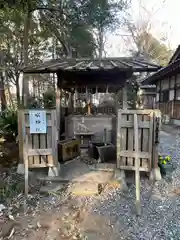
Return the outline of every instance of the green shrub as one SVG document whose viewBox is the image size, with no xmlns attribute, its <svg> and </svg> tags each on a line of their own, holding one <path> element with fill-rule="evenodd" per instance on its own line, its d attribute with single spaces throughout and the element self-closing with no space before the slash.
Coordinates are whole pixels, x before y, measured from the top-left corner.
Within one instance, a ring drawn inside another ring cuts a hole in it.
<svg viewBox="0 0 180 240">
<path fill-rule="evenodd" d="M 38 109 L 42 108 L 42 98 L 39 97 L 39 98 L 33 96 L 29 96 L 28 98 L 28 102 L 26 108 L 29 109 Z"/>
<path fill-rule="evenodd" d="M 8 109 L 0 113 L 0 132 L 2 135 L 6 134 L 10 134 L 15 137 L 17 137 L 18 133 L 18 124 L 17 109 Z"/>
<path fill-rule="evenodd" d="M 43 94 L 43 98 L 44 108 L 47 109 L 51 109 L 56 107 L 56 96 L 54 91 L 52 90 L 48 90 Z"/>
</svg>

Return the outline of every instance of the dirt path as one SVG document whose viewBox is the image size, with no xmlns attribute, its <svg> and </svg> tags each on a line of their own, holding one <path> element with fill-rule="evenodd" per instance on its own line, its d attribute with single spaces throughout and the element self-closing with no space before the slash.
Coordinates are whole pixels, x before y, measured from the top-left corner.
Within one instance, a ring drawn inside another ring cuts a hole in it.
<svg viewBox="0 0 180 240">
<path fill-rule="evenodd" d="M 80 235 L 79 224 L 83 221 L 85 217 L 88 213 L 87 209 L 84 204 L 76 200 L 69 197 L 63 204 L 60 204 L 53 208 L 45 212 L 40 212 L 33 215 L 33 213 L 25 216 L 23 213 L 16 217 L 15 221 L 8 221 L 4 223 L 1 222 L 0 226 L 3 230 L 3 239 L 9 236 L 14 229 L 15 231 L 11 239 L 16 240 L 16 239 L 20 240 L 24 239 L 29 240 L 38 240 L 43 239 L 41 240 L 70 239 L 84 239 Z"/>
<path fill-rule="evenodd" d="M 179 228 L 180 220 L 180 161 L 179 132 L 176 136 L 162 132 L 161 137 L 160 150 L 172 156 L 172 161 L 176 167 L 172 174 L 171 172 L 166 178 L 159 182 L 152 184 L 147 180 L 141 180 L 141 195 L 142 215 L 138 218 L 135 213 L 135 188 L 133 183 L 124 195 L 120 189 L 115 187 L 111 189 L 106 188 L 104 192 L 99 196 L 73 197 L 68 197 L 65 202 L 55 197 L 46 199 L 44 206 L 53 204 L 51 208 L 44 209 L 44 207 L 38 207 L 41 209 L 24 217 L 22 213 L 14 219 L 18 222 L 18 225 L 14 226 L 15 232 L 10 239 L 15 240 L 55 240 L 72 239 L 105 240 L 118 240 L 123 239 L 128 240 L 151 240 L 180 239 L 180 232 Z M 13 221 L 8 221 L 8 224 L 13 224 Z M 1 226 L 5 223 L 0 222 Z M 42 200 L 40 205 L 44 204 Z"/>
</svg>

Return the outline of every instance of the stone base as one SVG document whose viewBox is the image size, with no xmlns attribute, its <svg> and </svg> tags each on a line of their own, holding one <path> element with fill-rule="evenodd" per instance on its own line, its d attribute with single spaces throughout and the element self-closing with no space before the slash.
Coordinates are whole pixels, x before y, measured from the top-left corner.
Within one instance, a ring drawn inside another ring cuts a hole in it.
<svg viewBox="0 0 180 240">
<path fill-rule="evenodd" d="M 150 180 L 155 181 L 160 181 L 162 178 L 159 167 L 152 169 L 150 173 Z"/>
<path fill-rule="evenodd" d="M 90 196 L 97 195 L 99 194 L 98 187 L 98 183 L 96 182 L 78 182 L 80 183 L 73 184 L 71 188 L 71 194 L 75 196 Z"/>
<path fill-rule="evenodd" d="M 60 173 L 60 165 L 59 162 L 57 167 L 49 167 L 48 176 L 51 177 L 58 177 Z"/>
<path fill-rule="evenodd" d="M 121 186 L 122 191 L 123 190 L 127 190 L 128 189 L 125 178 L 125 174 L 124 170 L 116 169 L 115 168 L 113 180 L 118 181 L 116 182 L 120 182 Z"/>
<path fill-rule="evenodd" d="M 25 169 L 24 164 L 20 164 L 19 162 L 17 169 L 17 173 L 23 175 L 25 174 Z"/>
</svg>

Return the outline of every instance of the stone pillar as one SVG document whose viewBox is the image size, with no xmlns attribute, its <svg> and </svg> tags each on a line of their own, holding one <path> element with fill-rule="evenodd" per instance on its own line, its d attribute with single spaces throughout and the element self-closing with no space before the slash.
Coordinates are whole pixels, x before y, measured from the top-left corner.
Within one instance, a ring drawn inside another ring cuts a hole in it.
<svg viewBox="0 0 180 240">
<path fill-rule="evenodd" d="M 128 109 L 128 105 L 127 100 L 128 102 L 127 93 L 127 89 L 126 84 L 123 89 L 123 109 Z"/>
</svg>

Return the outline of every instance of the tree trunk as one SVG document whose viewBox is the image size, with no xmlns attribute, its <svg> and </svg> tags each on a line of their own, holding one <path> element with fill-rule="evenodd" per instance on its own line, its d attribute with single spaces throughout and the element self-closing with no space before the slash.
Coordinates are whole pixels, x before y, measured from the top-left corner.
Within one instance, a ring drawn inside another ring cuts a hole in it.
<svg viewBox="0 0 180 240">
<path fill-rule="evenodd" d="M 101 61 L 104 48 L 104 34 L 103 27 L 100 27 L 99 30 L 99 60 Z"/>
<path fill-rule="evenodd" d="M 0 75 L 0 92 L 1 106 L 1 110 L 4 111 L 7 107 L 6 96 L 5 95 L 4 80 L 3 72 L 1 70 Z"/>
<path fill-rule="evenodd" d="M 29 42 L 28 44 L 29 30 L 30 24 L 31 14 L 29 10 L 29 8 L 28 7 L 27 14 L 27 15 L 25 19 L 24 28 L 24 47 L 23 52 L 24 62 L 24 66 L 27 66 L 28 64 L 28 48 Z M 27 103 L 29 95 L 29 78 L 27 74 L 24 74 L 23 77 L 23 87 L 22 91 L 23 99 L 23 105 L 26 106 L 27 106 Z"/>
<path fill-rule="evenodd" d="M 19 107 L 21 103 L 20 98 L 20 94 L 19 81 L 19 74 L 16 74 L 16 91 L 17 103 L 18 107 Z"/>
<path fill-rule="evenodd" d="M 11 88 L 10 83 L 7 72 L 6 70 L 5 75 L 5 83 L 8 94 L 8 101 L 10 102 L 10 106 L 13 107 L 15 106 L 12 96 L 11 89 L 10 91 Z"/>
<path fill-rule="evenodd" d="M 7 86 L 7 89 L 9 98 L 10 106 L 13 107 L 15 106 L 14 102 L 12 98 L 12 95 L 10 90 L 10 86 Z"/>
</svg>

